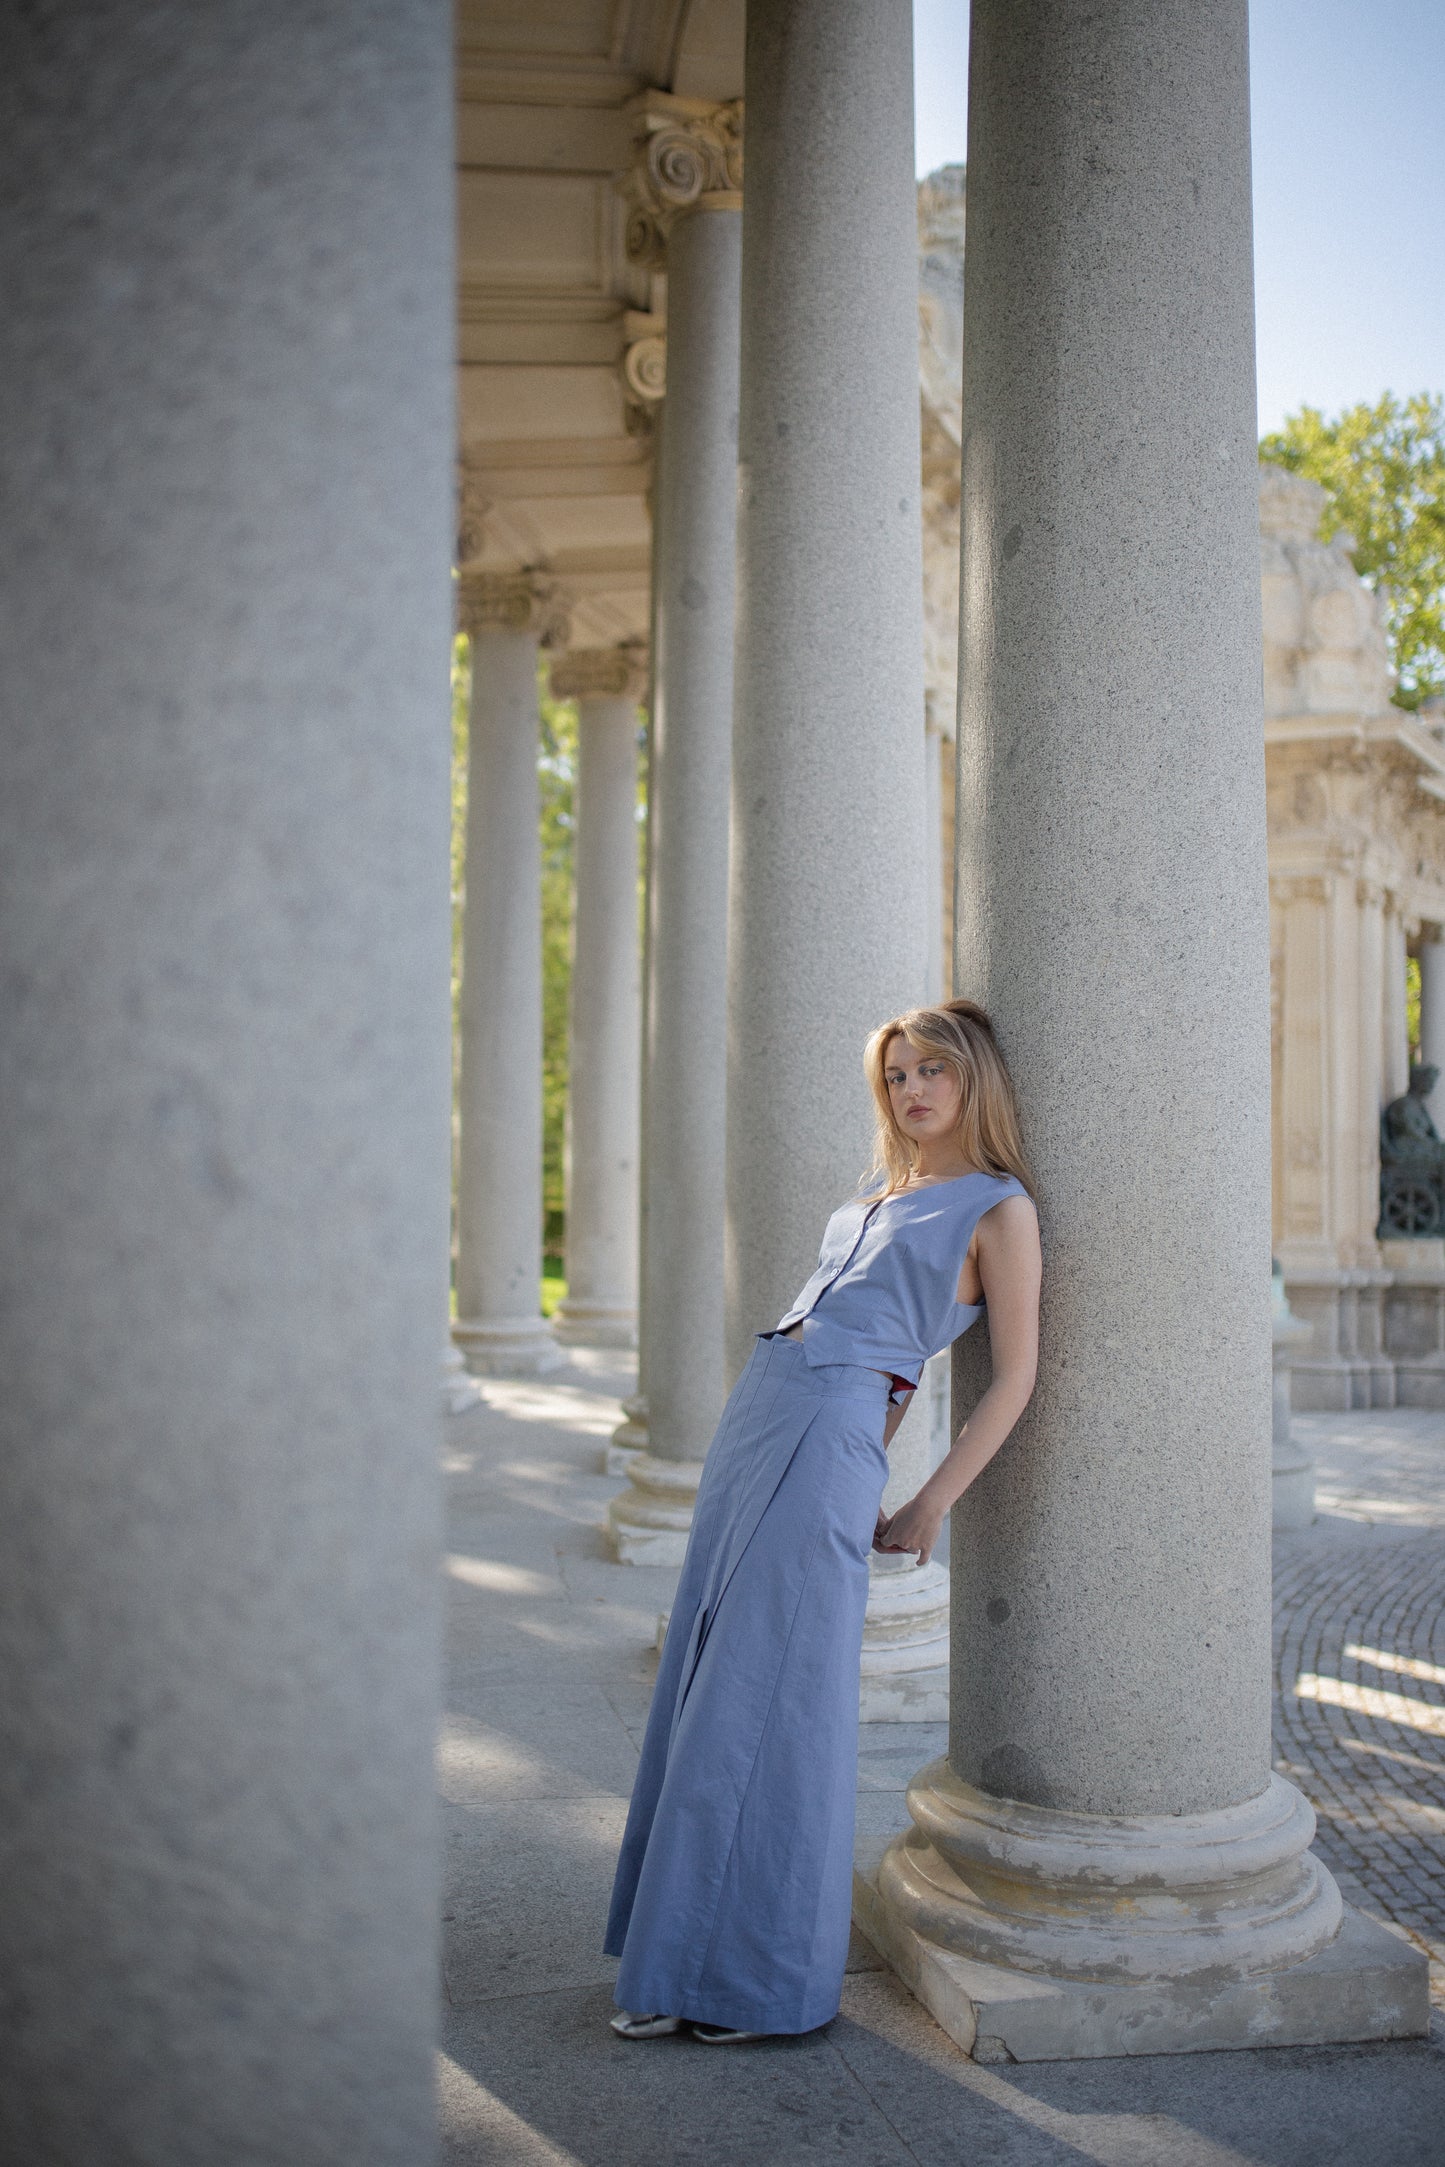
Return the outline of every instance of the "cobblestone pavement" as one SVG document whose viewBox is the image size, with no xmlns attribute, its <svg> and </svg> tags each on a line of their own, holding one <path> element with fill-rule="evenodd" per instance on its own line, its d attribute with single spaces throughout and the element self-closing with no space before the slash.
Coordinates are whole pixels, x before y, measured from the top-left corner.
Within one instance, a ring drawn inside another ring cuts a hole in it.
<svg viewBox="0 0 1445 2167">
<path fill-rule="evenodd" d="M 1387 1412 L 1296 1417 L 1295 1434 L 1315 1456 L 1317 1519 L 1311 1530 L 1275 1537 L 1275 1747 L 1277 1768 L 1305 1791 L 1318 1815 L 1317 1849 L 1338 1879 L 1347 1901 L 1401 1930 L 1430 1956 L 1434 2004 L 1445 2010 L 1445 1413 L 1394 1410 Z"/>
</svg>

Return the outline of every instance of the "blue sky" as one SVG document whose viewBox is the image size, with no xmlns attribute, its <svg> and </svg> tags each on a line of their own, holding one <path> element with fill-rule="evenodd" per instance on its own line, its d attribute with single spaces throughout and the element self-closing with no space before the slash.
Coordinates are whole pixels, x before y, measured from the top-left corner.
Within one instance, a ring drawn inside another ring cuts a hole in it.
<svg viewBox="0 0 1445 2167">
<path fill-rule="evenodd" d="M 1445 389 L 1445 0 L 1251 0 L 1251 36 L 1260 428 L 1268 429 L 1305 402 L 1330 412 L 1381 393 Z M 918 172 L 966 157 L 967 0 L 915 0 Z"/>
</svg>

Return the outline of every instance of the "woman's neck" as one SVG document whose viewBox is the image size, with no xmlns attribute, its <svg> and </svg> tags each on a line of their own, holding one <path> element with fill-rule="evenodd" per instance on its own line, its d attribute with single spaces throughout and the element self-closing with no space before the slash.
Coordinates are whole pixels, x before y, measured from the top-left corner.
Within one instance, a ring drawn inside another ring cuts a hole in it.
<svg viewBox="0 0 1445 2167">
<path fill-rule="evenodd" d="M 959 1178 L 977 1170 L 954 1147 L 941 1147 L 934 1151 L 921 1149 L 918 1163 L 910 1176 L 911 1183 L 922 1184 Z"/>
</svg>

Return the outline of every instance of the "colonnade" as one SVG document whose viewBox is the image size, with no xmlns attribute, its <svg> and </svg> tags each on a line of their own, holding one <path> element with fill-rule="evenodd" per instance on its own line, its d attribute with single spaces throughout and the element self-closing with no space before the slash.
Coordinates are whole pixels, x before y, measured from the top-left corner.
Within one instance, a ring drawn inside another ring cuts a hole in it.
<svg viewBox="0 0 1445 2167">
<path fill-rule="evenodd" d="M 453 287 L 447 11 L 429 0 L 313 0 L 303 30 L 277 0 L 217 0 L 227 34 L 199 66 L 194 9 L 78 6 L 36 29 L 1 156 L 6 581 L 20 634 L 5 648 L 0 843 L 6 881 L 0 1240 L 3 1966 L 19 2016 L 0 2111 L 6 2156 L 386 2163 L 430 2156 L 435 1906 L 430 1756 L 436 1721 L 436 1323 L 444 1292 L 448 1073 L 445 743 Z M 1016 1437 L 955 1513 L 950 1752 L 912 1787 L 913 1831 L 859 1875 L 863 1925 L 961 2043 L 994 2058 L 1385 2036 L 1424 2029 L 1424 1959 L 1342 1909 L 1268 1748 L 1268 1097 L 1244 0 L 1126 0 L 1103 15 L 1047 0 L 974 0 L 956 984 L 990 1005 L 1017 1076 L 1043 1200 L 1046 1328 L 1039 1391 Z M 686 1468 L 752 1328 L 776 1314 L 867 1147 L 857 1053 L 866 1027 L 922 990 L 926 970 L 908 1 L 757 0 L 748 57 L 749 210 L 697 202 L 667 232 L 673 320 L 658 516 L 679 585 L 659 590 L 645 1121 L 650 1166 L 700 1136 L 712 1160 L 693 1219 L 645 1185 L 647 1459 Z M 538 651 L 566 643 L 548 578 L 468 581 L 474 672 L 458 1342 L 480 1370 L 553 1359 L 538 1309 L 535 718 Z M 634 997 L 621 937 L 622 718 L 593 677 L 583 799 L 615 836 L 589 939 L 619 1005 L 575 1018 L 599 1167 L 622 1133 L 610 1088 Z M 736 699 L 721 700 L 730 493 L 688 486 L 728 467 L 732 408 L 715 337 L 739 295 Z M 578 1296 L 620 1328 L 625 1219 L 602 1182 L 578 1218 Z M 707 1286 L 717 1338 L 686 1343 L 682 1285 Z M 716 850 L 721 778 L 730 778 L 731 886 Z M 982 1339 L 959 1362 L 959 1413 L 981 1381 Z M 104 218 L 72 211 L 86 173 Z"/>
<path fill-rule="evenodd" d="M 862 1924 L 963 2044 L 1019 2057 L 1377 2034 L 1413 2022 L 1420 1970 L 1352 1916 L 1311 1848 L 1311 1809 L 1270 1767 L 1268 1638 L 1270 1433 L 1269 1016 L 1244 0 L 1125 5 L 1103 22 L 1054 5 L 975 0 L 970 108 L 955 983 L 990 1007 L 1015 1068 L 1043 1196 L 1046 1337 L 1038 1393 L 1014 1440 L 954 1513 L 951 1752 L 910 1793 L 915 1826 L 860 1876 Z M 622 1558 L 679 1561 L 701 1458 L 728 1380 L 807 1271 L 824 1217 L 856 1184 L 871 1126 L 858 1052 L 873 1024 L 924 995 L 930 975 L 923 686 L 909 9 L 781 0 L 749 22 L 746 209 L 738 266 L 737 112 L 642 103 L 633 231 L 669 270 L 668 388 L 657 496 L 643 1394 L 632 1408 L 630 1483 L 610 1514 Z M 910 1713 L 906 1681 L 941 1634 L 943 1573 L 876 1578 L 866 1659 L 894 1685 L 881 1712 Z M 975 1334 L 957 1366 L 960 1411 L 987 1382 L 987 1339 Z M 1168 1187 L 1168 1249 L 1138 1221 Z M 1382 918 L 1378 967 L 1405 984 Z M 737 351 L 736 534 L 730 416 Z M 1171 968 L 1160 976 L 1159 922 L 1171 925 Z M 1041 106 L 1053 152 L 1035 154 Z"/>
<path fill-rule="evenodd" d="M 553 1339 L 615 1344 L 630 1336 L 626 1288 L 636 1267 L 635 1208 L 623 1194 L 627 1149 L 643 1126 L 640 1387 L 608 1458 L 629 1481 L 608 1512 L 614 1551 L 626 1563 L 680 1564 L 703 1456 L 753 1332 L 779 1315 L 811 1266 L 827 1212 L 853 1191 L 868 1157 L 873 1114 L 860 1069 L 867 1030 L 940 983 L 937 776 L 925 742 L 910 27 L 904 7 L 840 22 L 836 8 L 796 4 L 765 14 L 753 37 L 747 240 L 742 217 L 742 107 L 649 94 L 635 103 L 628 246 L 635 263 L 667 272 L 667 357 L 654 501 L 645 1052 L 639 1079 L 625 897 L 636 859 L 629 834 L 589 785 L 598 687 L 617 661 L 558 652 L 551 690 L 582 697 L 568 1207 L 568 1293 L 551 1336 L 521 1292 L 537 1275 L 540 1098 L 529 1081 L 540 1030 L 536 943 L 535 787 L 522 768 L 535 739 L 535 663 L 557 597 L 537 575 L 463 582 L 460 607 L 474 634 L 471 782 L 488 800 L 469 820 L 463 1011 L 457 1339 L 473 1369 L 537 1371 L 556 1358 Z M 864 1701 L 869 1714 L 942 1715 L 946 1676 L 946 1569 L 878 1560 L 868 1622 Z M 935 1443 L 924 1397 L 895 1453 L 894 1500 L 918 1486 Z M 636 687 L 616 696 L 613 801 L 621 806 L 623 706 Z M 507 1092 L 493 1088 L 503 1047 L 512 1049 Z M 590 1276 L 606 1246 L 611 1277 L 605 1294 Z"/>
</svg>

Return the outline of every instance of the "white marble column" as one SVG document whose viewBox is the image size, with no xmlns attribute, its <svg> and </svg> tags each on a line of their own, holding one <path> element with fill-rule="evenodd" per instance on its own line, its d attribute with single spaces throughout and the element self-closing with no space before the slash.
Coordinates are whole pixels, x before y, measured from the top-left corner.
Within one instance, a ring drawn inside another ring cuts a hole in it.
<svg viewBox="0 0 1445 2167">
<path fill-rule="evenodd" d="M 874 1114 L 861 1069 L 864 1038 L 883 1018 L 925 996 L 929 951 L 928 807 L 925 760 L 911 15 L 906 0 L 850 12 L 818 0 L 785 0 L 749 23 L 749 204 L 745 232 L 739 510 L 739 634 L 735 717 L 729 993 L 728 1156 L 728 1367 L 736 1374 L 758 1329 L 773 1324 L 813 1267 L 826 1217 L 853 1192 L 868 1159 Z M 875 1560 L 865 1632 L 861 1705 L 868 1719 L 938 1717 L 945 1696 L 947 1575 L 942 1561 Z M 900 1431 L 889 1494 L 894 1503 L 924 1478 L 935 1452 L 927 1394 Z"/>
<path fill-rule="evenodd" d="M 624 1563 L 681 1564 L 701 1462 L 727 1395 L 723 1347 L 723 1170 L 728 831 L 734 624 L 740 218 L 740 109 L 651 96 L 637 110 L 640 141 L 628 242 L 640 261 L 667 262 L 668 316 L 664 441 L 655 512 L 654 663 L 650 774 L 649 976 L 644 1074 L 645 1106 L 643 1331 L 646 1345 L 646 1448 L 630 1458 L 628 1487 L 608 1508 L 614 1548 Z"/>
<path fill-rule="evenodd" d="M 636 1344 L 639 1145 L 639 835 L 637 813 L 639 703 L 646 685 L 645 657 L 640 649 L 574 650 L 551 664 L 553 696 L 578 701 L 579 733 L 575 843 L 575 923 L 571 993 L 566 1209 L 566 1296 L 553 1323 L 556 1338 L 567 1343 L 628 1348 Z"/>
<path fill-rule="evenodd" d="M 953 1511 L 953 1704 L 949 1755 L 914 1779 L 911 1828 L 860 1881 L 865 1926 L 954 2038 L 983 2058 L 1027 2060 L 1394 2034 L 1425 2026 L 1425 1965 L 1415 1952 L 1351 1914 L 1309 1846 L 1315 1818 L 1299 1792 L 1271 1772 L 1269 1029 L 1245 0 L 1124 0 L 1102 12 L 1055 0 L 973 0 L 969 138 L 956 985 L 990 1008 L 1017 1081 L 1040 1188 L 1046 1278 L 1039 1388 L 1016 1433 Z M 970 1334 L 955 1373 L 963 1413 L 987 1381 L 987 1340 Z"/>
<path fill-rule="evenodd" d="M 4 16 L 0 145 L 0 589 L 0 867 L 0 1975 L 4 1980 L 0 2158 L 13 2162 L 420 2166 L 435 2156 L 438 1321 L 446 1307 L 448 1104 L 447 730 L 454 381 L 450 11 L 435 0 L 232 0 L 70 4 Z"/>
<path fill-rule="evenodd" d="M 1427 928 L 1419 950 L 1421 977 L 1421 1020 L 1420 1043 L 1422 1064 L 1436 1066 L 1440 1071 L 1440 1078 L 1426 1103 L 1439 1130 L 1445 1135 L 1445 928 Z"/>
<path fill-rule="evenodd" d="M 564 1359 L 539 1306 L 542 1256 L 542 999 L 540 833 L 538 785 L 538 663 L 540 642 L 561 640 L 563 626 L 554 584 L 525 571 L 515 575 L 469 575 L 458 587 L 458 621 L 472 643 L 460 1038 L 460 1130 L 457 1181 L 457 1313 L 452 1336 L 474 1374 L 541 1374 Z"/>
</svg>

